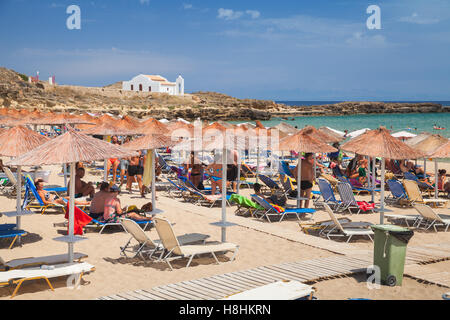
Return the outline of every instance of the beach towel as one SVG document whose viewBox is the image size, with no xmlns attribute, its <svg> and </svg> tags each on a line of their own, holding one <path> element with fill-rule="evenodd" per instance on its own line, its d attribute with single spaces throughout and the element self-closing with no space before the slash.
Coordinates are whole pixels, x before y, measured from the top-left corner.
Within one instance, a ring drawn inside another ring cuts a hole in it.
<svg viewBox="0 0 450 320">
<path fill-rule="evenodd" d="M 152 167 L 152 159 L 154 155 L 153 150 L 148 150 L 146 160 L 144 165 L 143 184 L 144 186 L 148 186 L 151 185 L 152 181 L 152 174 L 153 176 Z"/>
<path fill-rule="evenodd" d="M 76 206 L 74 208 L 74 234 L 77 235 L 83 235 L 83 227 L 90 223 L 92 220 L 92 218 L 81 210 L 81 209 Z M 66 210 L 65 219 L 69 219 L 69 205 L 68 203 Z M 68 226 L 67 232 L 69 235 L 69 224 Z"/>
<path fill-rule="evenodd" d="M 368 203 L 365 201 L 358 201 L 357 203 L 360 209 L 364 212 L 371 210 L 373 210 L 375 207 L 375 203 Z"/>
<path fill-rule="evenodd" d="M 281 213 L 285 212 L 285 209 L 282 207 L 275 204 L 271 204 L 274 209 L 279 213 Z"/>
</svg>

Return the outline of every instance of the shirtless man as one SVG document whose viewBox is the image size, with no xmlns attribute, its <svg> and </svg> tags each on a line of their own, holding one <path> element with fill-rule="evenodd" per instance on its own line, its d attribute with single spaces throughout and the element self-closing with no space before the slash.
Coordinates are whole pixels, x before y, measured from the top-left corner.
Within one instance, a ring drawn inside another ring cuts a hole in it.
<svg viewBox="0 0 450 320">
<path fill-rule="evenodd" d="M 76 170 L 75 183 L 75 198 L 79 198 L 83 197 L 88 196 L 91 198 L 93 197 L 95 193 L 95 189 L 91 182 L 87 183 L 85 181 L 81 180 L 84 176 L 85 174 L 85 169 L 81 167 L 80 167 Z M 70 179 L 68 185 L 67 189 L 70 190 Z"/>
<path fill-rule="evenodd" d="M 301 167 L 301 179 L 300 186 L 301 190 L 300 197 L 310 199 L 313 185 L 314 175 L 314 161 L 312 153 L 306 153 L 304 157 L 306 158 L 302 160 Z M 294 177 L 297 181 L 297 189 L 299 187 L 297 174 L 298 170 L 298 164 L 292 173 Z M 309 208 L 310 200 L 305 200 L 305 208 Z M 300 208 L 302 208 L 302 201 L 300 201 Z"/>
<path fill-rule="evenodd" d="M 143 163 L 143 159 L 141 162 L 142 155 L 141 151 L 139 154 L 141 155 L 129 158 L 128 174 L 127 179 L 127 189 L 131 194 L 132 183 L 136 181 L 137 181 L 142 196 L 144 196 L 143 189 L 143 179 L 142 179 L 144 171 Z"/>
</svg>

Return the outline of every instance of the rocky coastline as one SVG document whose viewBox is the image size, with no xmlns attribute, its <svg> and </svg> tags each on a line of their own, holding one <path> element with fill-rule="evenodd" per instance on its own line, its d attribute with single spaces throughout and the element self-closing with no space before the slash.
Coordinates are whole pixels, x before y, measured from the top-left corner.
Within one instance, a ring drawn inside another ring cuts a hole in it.
<svg viewBox="0 0 450 320">
<path fill-rule="evenodd" d="M 274 117 L 287 118 L 306 116 L 321 116 L 384 113 L 426 113 L 449 112 L 450 108 L 446 108 L 439 104 L 431 103 L 393 103 L 371 102 L 346 102 L 330 105 L 293 107 L 266 100 L 244 99 L 238 99 L 224 94 L 212 92 L 197 92 L 180 97 L 165 94 L 121 91 L 120 85 L 116 84 L 104 87 L 91 87 L 50 85 L 45 82 L 29 83 L 25 76 L 5 68 L 0 68 L 0 107 L 20 109 L 37 109 L 43 111 L 85 113 L 109 113 L 115 115 L 128 115 L 140 118 L 174 119 L 181 118 L 192 120 L 199 118 L 206 120 L 222 120 L 226 121 L 235 120 L 269 120 Z"/>
</svg>

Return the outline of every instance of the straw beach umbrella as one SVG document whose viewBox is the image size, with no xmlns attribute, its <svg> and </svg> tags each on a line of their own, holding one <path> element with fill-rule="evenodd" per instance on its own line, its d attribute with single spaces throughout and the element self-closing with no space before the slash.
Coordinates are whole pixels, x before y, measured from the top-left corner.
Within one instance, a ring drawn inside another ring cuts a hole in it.
<svg viewBox="0 0 450 320">
<path fill-rule="evenodd" d="M 4 131 L 0 133 L 0 155 L 14 158 L 24 154 L 32 150 L 42 144 L 50 140 L 50 139 L 31 130 L 21 126 L 18 126 Z M 21 204 L 21 186 L 22 178 L 21 167 L 20 164 L 17 168 L 17 184 L 16 186 L 17 192 L 16 211 L 17 229 L 20 229 L 21 225 L 21 217 L 22 213 Z"/>
<path fill-rule="evenodd" d="M 300 195 L 301 187 L 301 154 L 302 152 L 309 153 L 321 153 L 336 152 L 337 150 L 333 147 L 316 139 L 312 136 L 313 130 L 311 129 L 304 129 L 293 135 L 287 137 L 280 141 L 279 148 L 282 151 L 294 151 L 298 152 L 297 185 L 297 205 L 299 208 L 302 200 Z"/>
<path fill-rule="evenodd" d="M 150 118 L 142 122 L 139 128 L 139 132 L 142 134 L 169 134 L 170 132 L 166 125 L 157 120 L 153 118 Z"/>
<path fill-rule="evenodd" d="M 10 165 L 20 165 L 24 166 L 39 165 L 47 165 L 70 164 L 70 176 L 72 182 L 75 178 L 75 166 L 77 162 L 86 162 L 105 159 L 115 157 L 127 157 L 138 155 L 134 152 L 75 131 L 70 128 L 66 133 L 41 145 L 29 152 L 16 158 L 8 163 Z M 69 262 L 73 262 L 73 244 L 85 238 L 74 236 L 74 208 L 75 184 L 71 182 L 69 193 L 70 198 L 69 203 L 69 236 L 57 238 L 55 240 L 68 243 L 69 251 Z"/>
<path fill-rule="evenodd" d="M 124 148 L 131 150 L 149 150 L 151 153 L 151 161 L 152 183 L 152 201 L 153 213 L 156 209 L 156 203 L 155 199 L 156 193 L 155 168 L 155 159 L 156 157 L 155 150 L 164 147 L 170 147 L 176 144 L 176 142 L 172 141 L 170 137 L 163 135 L 155 135 L 149 134 L 130 142 L 123 145 L 123 149 Z"/>
<path fill-rule="evenodd" d="M 450 141 L 446 143 L 439 147 L 430 154 L 431 159 L 432 158 L 436 158 L 441 159 L 450 158 Z"/>
<path fill-rule="evenodd" d="M 342 149 L 348 151 L 367 156 L 372 157 L 374 162 L 376 157 L 381 157 L 381 172 L 380 213 L 380 223 L 383 224 L 384 220 L 384 192 L 385 170 L 385 158 L 397 160 L 421 158 L 423 154 L 407 145 L 391 135 L 389 131 L 383 127 L 378 128 L 380 129 L 371 130 L 357 137 L 342 145 Z M 375 185 L 375 177 L 373 174 L 373 185 Z"/>
</svg>

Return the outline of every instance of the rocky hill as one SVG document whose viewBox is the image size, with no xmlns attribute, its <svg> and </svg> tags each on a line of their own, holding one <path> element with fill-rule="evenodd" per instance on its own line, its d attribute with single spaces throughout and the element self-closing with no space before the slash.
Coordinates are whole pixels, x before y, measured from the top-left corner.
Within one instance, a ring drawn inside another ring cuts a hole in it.
<svg viewBox="0 0 450 320">
<path fill-rule="evenodd" d="M 267 120 L 273 117 L 311 116 L 328 115 L 337 115 L 371 113 L 443 112 L 448 109 L 436 104 L 399 104 L 371 102 L 349 102 L 332 105 L 301 107 L 291 107 L 276 103 L 272 101 L 234 98 L 223 94 L 211 92 L 198 92 L 180 97 L 165 94 L 121 91 L 120 82 L 104 87 L 90 87 L 49 85 L 47 82 L 27 83 L 27 77 L 5 68 L 0 68 L 0 107 L 39 109 L 44 111 L 65 112 L 85 112 L 102 113 L 107 112 L 117 115 L 130 115 L 140 118 L 150 117 L 171 119 L 180 117 L 187 119 L 193 119 L 200 118 L 208 120 Z"/>
</svg>

